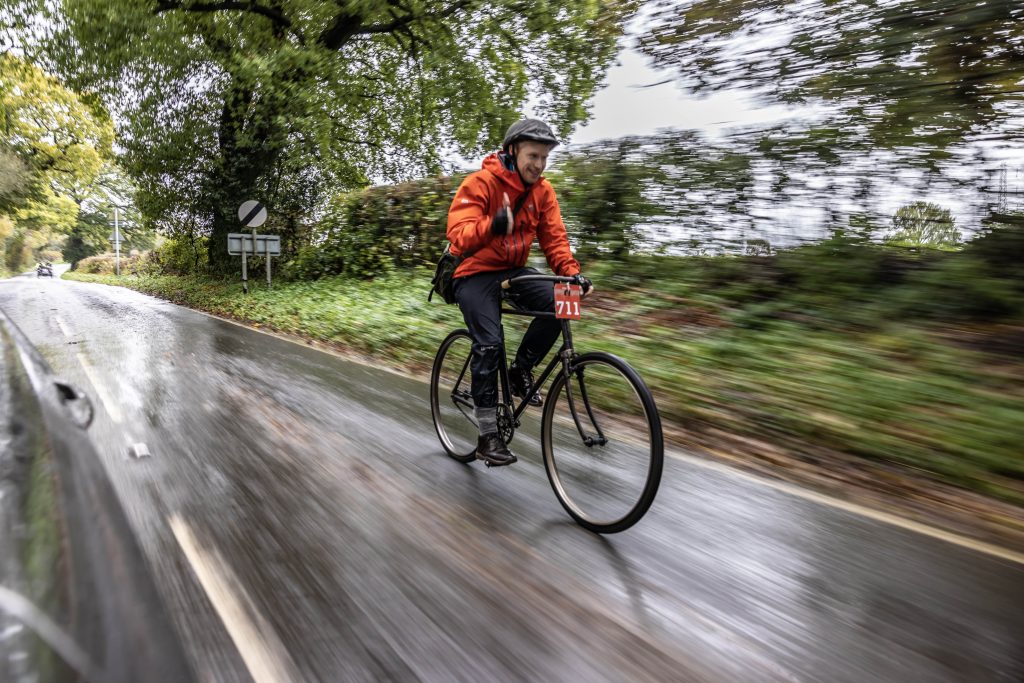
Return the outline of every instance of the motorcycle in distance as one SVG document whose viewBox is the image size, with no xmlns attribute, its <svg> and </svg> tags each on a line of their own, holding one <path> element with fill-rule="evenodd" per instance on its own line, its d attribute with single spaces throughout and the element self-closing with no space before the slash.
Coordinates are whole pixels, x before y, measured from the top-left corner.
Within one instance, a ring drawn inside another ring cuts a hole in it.
<svg viewBox="0 0 1024 683">
<path fill-rule="evenodd" d="M 42 263 L 37 265 L 37 269 L 36 271 L 37 277 L 44 277 L 44 276 L 52 278 L 53 277 L 52 264 L 48 262 L 46 263 Z"/>
</svg>

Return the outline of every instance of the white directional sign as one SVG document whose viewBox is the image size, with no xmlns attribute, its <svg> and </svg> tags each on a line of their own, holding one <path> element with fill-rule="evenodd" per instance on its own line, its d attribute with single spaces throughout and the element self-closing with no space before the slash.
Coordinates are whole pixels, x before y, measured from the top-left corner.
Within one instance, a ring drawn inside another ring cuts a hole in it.
<svg viewBox="0 0 1024 683">
<path fill-rule="evenodd" d="M 241 205 L 238 212 L 238 216 L 243 226 L 253 228 L 261 226 L 266 221 L 267 215 L 266 208 L 259 202 L 255 200 L 248 200 Z"/>
<path fill-rule="evenodd" d="M 243 233 L 228 233 L 228 255 L 241 255 L 243 252 L 252 256 L 280 256 L 281 250 L 280 235 L 254 235 Z M 253 239 L 255 236 L 255 244 Z"/>
</svg>

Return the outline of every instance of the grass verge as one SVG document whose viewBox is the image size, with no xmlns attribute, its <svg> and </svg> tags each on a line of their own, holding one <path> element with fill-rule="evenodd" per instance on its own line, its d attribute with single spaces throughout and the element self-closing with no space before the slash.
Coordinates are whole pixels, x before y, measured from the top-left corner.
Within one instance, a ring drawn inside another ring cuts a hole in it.
<svg viewBox="0 0 1024 683">
<path fill-rule="evenodd" d="M 605 350 L 620 355 L 637 368 L 655 393 L 664 420 L 679 437 L 705 443 L 715 435 L 731 434 L 767 449 L 780 448 L 811 465 L 834 453 L 895 465 L 1017 505 L 1024 505 L 1024 370 L 1019 355 L 1004 352 L 1005 342 L 1023 331 L 1012 325 L 937 326 L 933 323 L 895 320 L 868 326 L 837 326 L 812 315 L 763 315 L 755 305 L 735 305 L 696 286 L 688 290 L 676 283 L 671 294 L 657 294 L 637 286 L 597 295 L 574 330 L 578 350 Z M 245 297 L 238 282 L 194 277 L 65 274 L 68 279 L 124 286 L 205 311 L 341 347 L 382 360 L 394 368 L 426 372 L 444 335 L 463 324 L 457 307 L 426 303 L 430 272 L 417 269 L 366 280 L 341 277 L 257 287 Z M 525 324 L 508 321 L 510 348 L 517 343 Z"/>
</svg>

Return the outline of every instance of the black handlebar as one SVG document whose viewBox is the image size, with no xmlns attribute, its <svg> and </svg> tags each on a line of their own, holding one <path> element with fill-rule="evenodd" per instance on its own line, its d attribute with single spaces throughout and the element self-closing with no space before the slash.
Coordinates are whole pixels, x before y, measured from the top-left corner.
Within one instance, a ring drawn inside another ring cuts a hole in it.
<svg viewBox="0 0 1024 683">
<path fill-rule="evenodd" d="M 554 283 L 565 283 L 580 284 L 579 280 L 579 276 L 562 276 L 539 274 L 534 275 L 524 275 L 512 278 L 502 281 L 501 288 L 506 290 L 510 288 L 515 284 L 522 282 L 535 281 L 546 281 Z"/>
</svg>

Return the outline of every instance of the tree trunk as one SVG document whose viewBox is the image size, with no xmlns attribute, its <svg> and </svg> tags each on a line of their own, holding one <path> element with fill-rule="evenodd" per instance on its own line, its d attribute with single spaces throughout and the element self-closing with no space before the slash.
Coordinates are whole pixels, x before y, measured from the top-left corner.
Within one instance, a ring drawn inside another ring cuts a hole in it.
<svg viewBox="0 0 1024 683">
<path fill-rule="evenodd" d="M 208 250 L 209 266 L 213 273 L 226 274 L 240 269 L 240 260 L 227 254 L 227 234 L 244 230 L 237 217 L 238 208 L 245 201 L 252 199 L 267 201 L 259 195 L 259 182 L 265 171 L 273 168 L 283 149 L 282 143 L 286 132 L 275 120 L 277 112 L 273 100 L 265 97 L 254 98 L 255 86 L 239 83 L 236 78 L 232 83 L 226 97 L 219 128 L 219 167 L 212 177 L 218 186 L 207 188 L 211 229 Z"/>
</svg>

